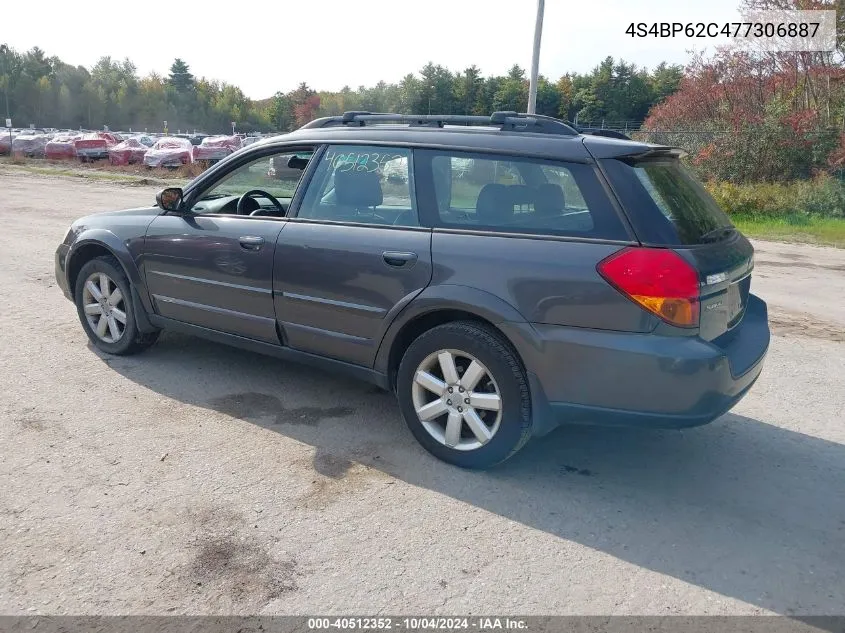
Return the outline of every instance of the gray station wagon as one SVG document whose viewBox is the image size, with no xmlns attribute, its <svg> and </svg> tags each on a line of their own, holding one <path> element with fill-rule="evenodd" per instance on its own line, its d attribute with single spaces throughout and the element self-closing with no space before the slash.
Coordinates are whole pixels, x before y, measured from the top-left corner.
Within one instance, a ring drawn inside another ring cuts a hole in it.
<svg viewBox="0 0 845 633">
<path fill-rule="evenodd" d="M 769 341 L 766 304 L 750 293 L 754 249 L 680 162 L 678 149 L 608 137 L 606 132 L 583 133 L 558 119 L 504 112 L 487 117 L 411 116 L 352 112 L 317 120 L 292 133 L 261 141 L 230 155 L 184 188 L 162 190 L 155 206 L 88 216 L 74 222 L 56 253 L 57 282 L 76 305 L 83 328 L 96 348 L 112 354 L 131 354 L 154 344 L 161 329 L 179 330 L 250 350 L 346 372 L 396 393 L 403 416 L 418 441 L 438 458 L 463 467 L 486 467 L 505 460 L 526 443 L 564 423 L 675 427 L 706 424 L 726 412 L 748 391 L 761 372 Z"/>
</svg>

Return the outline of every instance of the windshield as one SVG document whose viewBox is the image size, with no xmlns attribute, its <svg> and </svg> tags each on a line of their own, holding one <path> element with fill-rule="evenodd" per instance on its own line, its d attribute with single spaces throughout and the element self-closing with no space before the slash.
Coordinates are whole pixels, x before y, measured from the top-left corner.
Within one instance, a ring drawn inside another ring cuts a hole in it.
<svg viewBox="0 0 845 633">
<path fill-rule="evenodd" d="M 635 161 L 625 161 L 614 159 L 603 162 L 614 188 L 619 196 L 640 240 L 647 243 L 666 245 L 691 245 L 708 243 L 729 235 L 730 231 L 722 230 L 733 226 L 729 218 L 697 179 L 676 159 L 650 159 Z"/>
</svg>

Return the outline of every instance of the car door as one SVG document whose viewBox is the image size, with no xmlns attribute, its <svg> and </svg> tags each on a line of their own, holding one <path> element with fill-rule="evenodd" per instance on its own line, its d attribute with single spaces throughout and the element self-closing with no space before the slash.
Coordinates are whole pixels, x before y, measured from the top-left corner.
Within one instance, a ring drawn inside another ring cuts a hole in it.
<svg viewBox="0 0 845 633">
<path fill-rule="evenodd" d="M 274 311 L 272 277 L 277 238 L 285 226 L 284 216 L 311 151 L 295 154 L 288 149 L 269 155 L 265 152 L 250 154 L 219 175 L 186 195 L 184 212 L 162 214 L 148 227 L 142 260 L 142 269 L 156 312 L 163 317 L 243 337 L 279 344 Z M 293 167 L 280 173 L 272 167 L 294 157 Z M 243 200 L 238 209 L 243 193 L 256 192 Z"/>
<path fill-rule="evenodd" d="M 429 284 L 432 274 L 430 229 L 419 227 L 409 149 L 396 147 L 336 145 L 327 147 L 318 158 L 300 205 L 279 237 L 274 264 L 274 293 L 277 317 L 287 345 L 293 348 L 364 366 L 371 366 L 382 335 L 393 316 Z"/>
</svg>

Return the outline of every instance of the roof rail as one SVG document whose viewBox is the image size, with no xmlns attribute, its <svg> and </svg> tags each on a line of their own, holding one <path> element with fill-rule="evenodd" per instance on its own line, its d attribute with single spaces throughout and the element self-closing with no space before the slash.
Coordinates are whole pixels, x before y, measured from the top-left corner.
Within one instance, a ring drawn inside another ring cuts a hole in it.
<svg viewBox="0 0 845 633">
<path fill-rule="evenodd" d="M 361 127 L 371 124 L 379 124 L 392 123 L 407 124 L 411 127 L 431 127 L 442 128 L 447 125 L 482 126 L 496 127 L 504 131 L 515 131 L 574 136 L 579 134 L 577 129 L 561 120 L 546 116 L 505 111 L 495 112 L 489 116 L 461 115 L 426 115 L 364 112 L 365 111 L 350 111 L 338 116 L 324 117 L 312 121 L 299 129 L 307 129 L 331 127 Z"/>
</svg>

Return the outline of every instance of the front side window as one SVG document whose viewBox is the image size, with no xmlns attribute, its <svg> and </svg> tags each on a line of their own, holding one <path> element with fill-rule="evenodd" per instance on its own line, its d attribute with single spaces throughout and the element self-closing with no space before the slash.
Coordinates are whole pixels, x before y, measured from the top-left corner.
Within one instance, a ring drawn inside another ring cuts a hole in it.
<svg viewBox="0 0 845 633">
<path fill-rule="evenodd" d="M 202 193 L 193 204 L 192 211 L 202 214 L 227 214 L 284 216 L 313 152 L 307 151 L 285 151 L 269 156 L 265 155 L 235 169 L 225 175 Z"/>
<path fill-rule="evenodd" d="M 328 146 L 319 160 L 304 196 L 297 217 L 318 220 L 398 226 L 418 226 L 410 166 L 411 152 L 407 148 L 372 146 L 338 146 Z"/>
<path fill-rule="evenodd" d="M 430 174 L 433 184 L 433 196 L 428 197 L 435 207 L 434 223 L 439 226 L 507 232 L 581 236 L 608 239 L 627 239 L 627 235 L 616 212 L 604 191 L 593 168 L 589 165 L 515 157 L 500 157 L 493 155 L 419 150 L 414 155 L 421 173 Z"/>
</svg>

